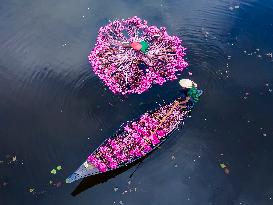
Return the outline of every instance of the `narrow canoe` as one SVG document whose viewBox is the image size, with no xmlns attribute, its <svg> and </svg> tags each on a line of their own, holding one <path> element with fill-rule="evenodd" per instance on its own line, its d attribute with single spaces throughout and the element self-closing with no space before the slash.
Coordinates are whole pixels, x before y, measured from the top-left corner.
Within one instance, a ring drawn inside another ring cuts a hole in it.
<svg viewBox="0 0 273 205">
<path fill-rule="evenodd" d="M 71 183 L 79 179 L 113 170 L 129 164 L 145 156 L 154 150 L 164 142 L 184 121 L 189 115 L 194 106 L 195 102 L 189 95 L 183 100 L 179 97 L 171 103 L 159 107 L 152 111 L 146 112 L 139 118 L 123 125 L 114 135 L 103 142 L 87 159 L 73 174 L 66 179 L 66 183 Z M 202 95 L 202 91 L 198 90 L 198 96 Z"/>
</svg>

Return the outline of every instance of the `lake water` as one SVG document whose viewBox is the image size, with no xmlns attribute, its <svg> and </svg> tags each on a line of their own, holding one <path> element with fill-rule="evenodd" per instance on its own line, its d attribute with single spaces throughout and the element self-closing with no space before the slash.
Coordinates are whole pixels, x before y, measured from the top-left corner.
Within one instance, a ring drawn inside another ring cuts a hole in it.
<svg viewBox="0 0 273 205">
<path fill-rule="evenodd" d="M 273 205 L 273 147 L 273 91 L 273 1 L 205 0 L 152 0 L 148 1 L 116 0 L 89 1 L 85 0 L 36 1 L 32 0 L 1 0 L 0 7 L 0 177 L 0 205 L 48 205 L 59 204 L 66 205 L 103 204 L 158 205 Z M 135 16 L 148 20 L 149 25 L 166 26 L 169 33 L 180 37 L 187 48 L 187 60 L 190 65 L 179 78 L 192 78 L 204 92 L 202 98 L 181 130 L 175 132 L 161 148 L 154 152 L 138 165 L 114 174 L 114 178 L 106 177 L 85 182 L 82 188 L 78 188 L 79 182 L 64 184 L 65 178 L 71 174 L 101 142 L 119 128 L 120 124 L 136 117 L 166 100 L 170 100 L 177 94 L 179 87 L 177 81 L 167 83 L 162 86 L 154 86 L 143 94 L 124 97 L 112 94 L 92 71 L 87 58 L 88 53 L 94 46 L 98 29 L 114 19 Z M 55 176 L 49 172 L 58 165 L 63 167 Z M 227 166 L 229 174 L 225 173 L 220 164 Z"/>
</svg>

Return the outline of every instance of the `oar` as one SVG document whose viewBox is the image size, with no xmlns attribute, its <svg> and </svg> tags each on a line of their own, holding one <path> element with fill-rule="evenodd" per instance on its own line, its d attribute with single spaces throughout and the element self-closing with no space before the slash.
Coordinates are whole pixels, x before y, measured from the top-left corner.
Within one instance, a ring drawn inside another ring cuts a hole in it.
<svg viewBox="0 0 273 205">
<path fill-rule="evenodd" d="M 177 105 L 187 103 L 190 98 L 188 97 L 187 96 L 186 100 L 182 101 L 183 102 L 176 101 L 169 112 L 164 116 L 160 122 L 160 123 L 157 127 L 152 133 L 151 135 L 155 134 L 155 133 L 166 120 L 171 114 L 176 107 Z M 182 108 L 186 108 L 186 106 L 182 106 Z"/>
</svg>

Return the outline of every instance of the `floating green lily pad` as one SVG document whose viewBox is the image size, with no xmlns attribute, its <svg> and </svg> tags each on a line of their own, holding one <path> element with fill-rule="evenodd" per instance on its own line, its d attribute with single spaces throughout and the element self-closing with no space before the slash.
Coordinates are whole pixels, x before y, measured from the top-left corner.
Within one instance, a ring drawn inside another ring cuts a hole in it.
<svg viewBox="0 0 273 205">
<path fill-rule="evenodd" d="M 57 168 L 55 168 L 59 171 L 63 169 L 62 168 L 61 166 L 57 166 Z"/>
<path fill-rule="evenodd" d="M 220 166 L 222 169 L 226 168 L 226 165 L 222 163 L 221 162 Z"/>
<path fill-rule="evenodd" d="M 56 169 L 52 169 L 50 173 L 52 174 L 56 174 L 57 173 Z"/>
</svg>

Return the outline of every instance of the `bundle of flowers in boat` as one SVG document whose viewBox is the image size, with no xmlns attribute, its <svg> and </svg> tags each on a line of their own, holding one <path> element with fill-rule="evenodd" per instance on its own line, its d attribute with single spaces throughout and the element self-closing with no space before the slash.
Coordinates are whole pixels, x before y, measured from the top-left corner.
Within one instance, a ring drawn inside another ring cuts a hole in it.
<svg viewBox="0 0 273 205">
<path fill-rule="evenodd" d="M 179 123 L 181 119 L 187 116 L 188 110 L 182 110 L 178 105 L 173 109 L 174 103 L 161 107 L 155 112 L 151 114 L 147 113 L 141 116 L 139 120 L 130 123 L 125 126 L 123 132 L 109 139 L 92 154 L 89 156 L 87 161 L 91 164 L 95 165 L 101 173 L 118 167 L 122 164 L 127 163 L 136 158 L 143 156 L 150 151 L 162 141 Z M 164 123 L 160 124 L 161 120 L 165 117 L 164 116 L 170 111 L 168 118 Z"/>
</svg>

